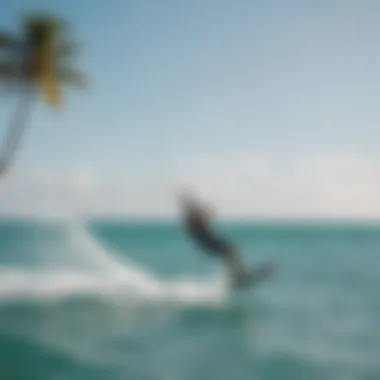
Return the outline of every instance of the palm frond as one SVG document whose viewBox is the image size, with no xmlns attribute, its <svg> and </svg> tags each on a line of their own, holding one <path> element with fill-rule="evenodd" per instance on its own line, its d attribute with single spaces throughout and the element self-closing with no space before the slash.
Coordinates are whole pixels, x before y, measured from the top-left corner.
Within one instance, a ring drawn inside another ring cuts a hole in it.
<svg viewBox="0 0 380 380">
<path fill-rule="evenodd" d="M 56 78 L 47 77 L 43 77 L 38 79 L 37 84 L 41 94 L 48 105 L 54 107 L 58 107 L 62 105 L 62 101 L 61 92 L 59 84 L 55 79 Z"/>
<path fill-rule="evenodd" d="M 74 56 L 78 54 L 79 50 L 79 45 L 71 41 L 61 41 L 54 50 L 55 58 L 58 62 L 64 59 L 72 58 Z"/>
<path fill-rule="evenodd" d="M 20 71 L 14 63 L 10 61 L 0 61 L 0 83 L 3 82 L 7 82 L 17 80 L 20 76 Z"/>
<path fill-rule="evenodd" d="M 3 49 L 7 49 L 11 50 L 20 45 L 20 41 L 9 33 L 4 31 L 0 31 L 0 48 Z"/>
<path fill-rule="evenodd" d="M 59 67 L 56 69 L 55 76 L 56 80 L 62 85 L 69 85 L 74 86 L 80 88 L 85 88 L 87 83 L 86 77 L 83 72 L 78 71 L 73 68 L 69 67 Z"/>
<path fill-rule="evenodd" d="M 16 114 L 16 118 L 12 123 L 7 134 L 3 150 L 0 150 L 0 176 L 7 171 L 21 140 L 26 124 L 31 97 L 37 90 L 47 103 L 51 106 L 57 107 L 62 105 L 61 85 L 66 84 L 84 87 L 86 82 L 84 75 L 73 68 L 66 66 L 66 61 L 77 53 L 78 47 L 66 38 L 66 24 L 59 18 L 44 14 L 30 14 L 23 17 L 22 36 L 18 42 L 11 34 L 0 31 L 0 50 L 2 54 L 0 58 L 0 85 L 7 84 L 11 88 L 18 88 L 18 84 L 22 90 L 17 92 L 21 95 L 20 109 Z"/>
<path fill-rule="evenodd" d="M 24 26 L 26 34 L 26 37 L 30 44 L 34 46 L 39 46 L 39 47 L 48 45 L 52 46 L 59 38 L 63 33 L 65 29 L 66 25 L 60 18 L 54 16 L 42 14 L 32 14 L 24 16 Z"/>
</svg>

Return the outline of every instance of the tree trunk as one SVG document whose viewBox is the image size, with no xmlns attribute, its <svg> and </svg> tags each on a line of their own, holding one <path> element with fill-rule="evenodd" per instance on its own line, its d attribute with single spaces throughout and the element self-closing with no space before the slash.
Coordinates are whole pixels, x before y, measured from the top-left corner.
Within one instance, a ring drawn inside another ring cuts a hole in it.
<svg viewBox="0 0 380 380">
<path fill-rule="evenodd" d="M 34 95 L 34 90 L 31 83 L 28 83 L 21 88 L 20 101 L 13 119 L 11 122 L 6 134 L 0 153 L 0 181 L 4 177 L 14 160 L 14 156 L 18 149 L 21 141 L 26 129 L 28 117 L 33 103 Z"/>
</svg>

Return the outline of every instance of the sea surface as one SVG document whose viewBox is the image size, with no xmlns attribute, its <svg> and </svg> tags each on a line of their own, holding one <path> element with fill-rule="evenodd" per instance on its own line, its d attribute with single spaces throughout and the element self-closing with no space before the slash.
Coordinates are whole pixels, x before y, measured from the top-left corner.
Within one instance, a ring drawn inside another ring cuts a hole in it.
<svg viewBox="0 0 380 380">
<path fill-rule="evenodd" d="M 199 252 L 175 223 L 137 223 L 118 221 L 88 222 L 70 221 L 1 221 L 0 226 L 0 379 L 36 379 L 111 380 L 115 379 L 148 380 L 298 380 L 380 380 L 380 226 L 332 223 L 328 224 L 252 223 L 221 223 L 216 227 L 238 245 L 247 266 L 253 266 L 265 261 L 272 261 L 277 269 L 271 280 L 244 292 L 233 292 L 217 263 Z"/>
</svg>

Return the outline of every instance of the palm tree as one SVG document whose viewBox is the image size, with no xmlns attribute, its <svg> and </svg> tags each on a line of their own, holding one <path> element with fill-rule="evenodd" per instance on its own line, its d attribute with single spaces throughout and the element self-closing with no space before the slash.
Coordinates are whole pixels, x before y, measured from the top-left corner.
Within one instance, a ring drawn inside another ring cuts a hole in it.
<svg viewBox="0 0 380 380">
<path fill-rule="evenodd" d="M 80 86 L 84 84 L 84 75 L 67 65 L 69 59 L 77 52 L 76 45 L 65 37 L 66 25 L 59 19 L 51 16 L 33 15 L 24 17 L 22 25 L 22 33 L 21 37 L 4 32 L 0 32 L 0 67 L 0 83 L 17 88 L 19 96 L 19 102 L 18 107 L 5 136 L 3 146 L 0 152 L 0 178 L 4 176 L 11 165 L 24 133 L 31 108 L 39 93 L 49 106 L 57 107 L 62 105 L 61 92 L 61 86 L 65 84 Z"/>
</svg>

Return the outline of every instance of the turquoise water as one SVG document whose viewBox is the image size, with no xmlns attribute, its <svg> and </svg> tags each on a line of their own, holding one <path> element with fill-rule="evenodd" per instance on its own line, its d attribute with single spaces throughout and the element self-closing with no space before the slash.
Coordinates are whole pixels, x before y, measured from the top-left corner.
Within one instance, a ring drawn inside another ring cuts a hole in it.
<svg viewBox="0 0 380 380">
<path fill-rule="evenodd" d="M 81 223 L 1 222 L 0 227 L 0 374 L 3 379 L 122 379 L 209 380 L 236 379 L 247 380 L 380 379 L 380 227 L 346 225 L 226 224 L 218 226 L 238 243 L 248 266 L 269 260 L 276 264 L 277 274 L 272 280 L 249 292 L 234 294 L 230 291 L 221 271 L 211 260 L 197 252 L 176 225 L 114 222 Z"/>
</svg>

